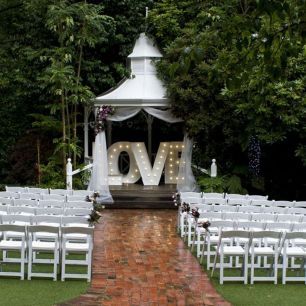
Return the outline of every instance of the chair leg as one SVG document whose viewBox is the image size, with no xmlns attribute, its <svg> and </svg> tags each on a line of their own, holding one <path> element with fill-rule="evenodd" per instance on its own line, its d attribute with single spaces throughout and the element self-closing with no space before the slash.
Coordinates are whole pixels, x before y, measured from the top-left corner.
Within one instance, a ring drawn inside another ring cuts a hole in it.
<svg viewBox="0 0 306 306">
<path fill-rule="evenodd" d="M 28 257 L 28 274 L 27 279 L 30 280 L 31 280 L 32 268 L 32 250 L 33 249 L 29 248 Z"/>
<path fill-rule="evenodd" d="M 277 254 L 275 254 L 274 259 L 274 284 L 277 284 L 277 279 L 278 265 Z"/>
<path fill-rule="evenodd" d="M 251 255 L 251 275 L 250 284 L 253 285 L 254 283 L 254 261 L 255 255 L 254 257 L 254 252 L 252 252 Z"/>
<path fill-rule="evenodd" d="M 286 284 L 286 276 L 287 262 L 288 260 L 286 254 L 283 255 L 283 259 L 282 274 L 282 284 Z"/>
<path fill-rule="evenodd" d="M 244 284 L 247 284 L 248 280 L 248 254 L 245 254 L 244 259 Z"/>
<path fill-rule="evenodd" d="M 61 272 L 61 281 L 64 281 L 65 279 L 65 264 L 66 252 L 64 248 L 62 251 L 62 257 Z"/>
<path fill-rule="evenodd" d="M 57 270 L 58 256 L 58 252 L 57 248 L 55 248 L 54 253 L 54 257 L 53 272 L 54 272 L 53 275 L 53 280 L 56 281 L 57 279 Z"/>
<path fill-rule="evenodd" d="M 223 284 L 224 272 L 224 264 L 223 266 L 224 262 L 224 256 L 223 252 L 221 252 L 220 257 L 220 284 Z"/>
<path fill-rule="evenodd" d="M 25 250 L 24 247 L 21 251 L 21 280 L 24 280 L 24 275 L 25 259 Z"/>
<path fill-rule="evenodd" d="M 89 250 L 88 255 L 88 270 L 87 277 L 87 281 L 90 282 L 91 278 L 92 261 L 92 250 Z"/>
</svg>

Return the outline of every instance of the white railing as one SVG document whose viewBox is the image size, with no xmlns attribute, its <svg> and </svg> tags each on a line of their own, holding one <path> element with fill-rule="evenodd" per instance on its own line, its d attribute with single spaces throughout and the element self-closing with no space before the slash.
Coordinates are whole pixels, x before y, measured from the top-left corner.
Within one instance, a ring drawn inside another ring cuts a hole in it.
<svg viewBox="0 0 306 306">
<path fill-rule="evenodd" d="M 85 167 L 77 169 L 73 171 L 72 168 L 71 158 L 69 158 L 67 159 L 66 170 L 66 189 L 68 190 L 72 190 L 73 184 L 73 175 L 77 174 L 81 172 L 92 168 L 93 166 L 93 164 L 92 163 L 85 166 Z"/>
</svg>

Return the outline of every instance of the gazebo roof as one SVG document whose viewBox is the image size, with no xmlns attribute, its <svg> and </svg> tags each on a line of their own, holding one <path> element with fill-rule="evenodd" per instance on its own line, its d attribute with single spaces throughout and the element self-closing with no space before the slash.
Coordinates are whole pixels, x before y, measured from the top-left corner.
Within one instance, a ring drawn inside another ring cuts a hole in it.
<svg viewBox="0 0 306 306">
<path fill-rule="evenodd" d="M 123 80 L 115 87 L 95 98 L 95 105 L 106 104 L 116 106 L 137 106 L 142 107 L 146 106 L 161 107 L 168 106 L 168 101 L 166 97 L 166 90 L 161 81 L 158 79 L 154 63 L 153 61 L 161 58 L 162 56 L 160 52 L 154 44 L 152 40 L 145 35 L 145 33 L 141 33 L 135 44 L 132 52 L 128 57 L 131 62 L 131 77 Z"/>
</svg>

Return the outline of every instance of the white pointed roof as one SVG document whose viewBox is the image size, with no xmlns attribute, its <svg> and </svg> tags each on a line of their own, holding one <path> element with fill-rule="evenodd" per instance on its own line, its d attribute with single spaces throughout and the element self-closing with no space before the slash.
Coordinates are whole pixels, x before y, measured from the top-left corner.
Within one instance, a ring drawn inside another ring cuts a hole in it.
<svg viewBox="0 0 306 306">
<path fill-rule="evenodd" d="M 168 101 L 166 97 L 166 90 L 161 81 L 158 79 L 154 63 L 154 60 L 157 60 L 163 56 L 154 44 L 152 40 L 145 35 L 145 33 L 141 33 L 135 44 L 132 52 L 128 57 L 131 63 L 131 77 L 123 80 L 118 85 L 95 99 L 95 105 L 106 104 L 116 106 L 134 106 L 143 107 L 147 106 L 160 107 L 168 106 Z"/>
</svg>

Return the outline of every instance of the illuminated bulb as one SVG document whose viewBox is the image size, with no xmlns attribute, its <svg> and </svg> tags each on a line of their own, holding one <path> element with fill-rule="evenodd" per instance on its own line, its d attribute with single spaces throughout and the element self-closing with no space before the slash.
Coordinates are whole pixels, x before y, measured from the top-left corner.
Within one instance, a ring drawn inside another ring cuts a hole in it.
<svg viewBox="0 0 306 306">
<path fill-rule="evenodd" d="M 162 150 L 163 154 L 165 151 L 166 150 Z"/>
<path fill-rule="evenodd" d="M 177 148 L 178 148 L 178 145 L 174 146 Z"/>
<path fill-rule="evenodd" d="M 140 154 L 142 151 L 143 150 L 139 150 Z"/>
<path fill-rule="evenodd" d="M 170 151 L 170 155 L 174 154 L 172 153 L 174 152 Z"/>
<path fill-rule="evenodd" d="M 171 159 L 170 157 L 170 161 L 173 161 L 172 157 Z"/>
<path fill-rule="evenodd" d="M 176 161 L 177 164 L 179 164 L 179 161 Z"/>
<path fill-rule="evenodd" d="M 170 145 L 170 149 L 171 148 L 174 146 Z"/>
<path fill-rule="evenodd" d="M 114 152 L 118 151 L 116 150 L 118 149 L 113 149 Z"/>
<path fill-rule="evenodd" d="M 163 155 L 161 155 L 160 158 L 161 160 L 163 157 Z"/>
<path fill-rule="evenodd" d="M 159 164 L 161 164 L 160 160 L 158 163 Z"/>
<path fill-rule="evenodd" d="M 168 166 L 173 167 L 173 165 L 171 164 Z"/>
<path fill-rule="evenodd" d="M 170 181 L 171 180 L 174 178 L 170 177 Z"/>
<path fill-rule="evenodd" d="M 170 171 L 171 175 L 173 172 L 174 171 Z"/>
<path fill-rule="evenodd" d="M 182 177 L 182 180 L 184 180 L 184 177 Z"/>
<path fill-rule="evenodd" d="M 119 148 L 122 148 L 122 145 L 119 145 Z"/>
<path fill-rule="evenodd" d="M 112 162 L 109 162 L 109 165 L 112 165 Z"/>
<path fill-rule="evenodd" d="M 150 174 L 146 175 L 149 177 L 150 177 Z"/>
<path fill-rule="evenodd" d="M 176 177 L 176 180 L 178 180 L 178 177 Z"/>
<path fill-rule="evenodd" d="M 141 145 L 138 143 L 137 146 L 138 147 Z"/>
<path fill-rule="evenodd" d="M 142 155 L 141 158 L 142 159 L 145 157 Z"/>
<path fill-rule="evenodd" d="M 155 169 L 159 170 L 161 168 L 158 167 Z"/>
<path fill-rule="evenodd" d="M 134 175 L 130 176 L 133 178 L 134 178 Z"/>
<path fill-rule="evenodd" d="M 146 170 L 147 170 L 147 167 L 143 168 Z"/>
<path fill-rule="evenodd" d="M 166 145 L 168 144 L 163 144 L 164 147 L 168 146 Z"/>
<path fill-rule="evenodd" d="M 126 145 L 126 148 L 129 148 L 129 145 Z"/>
<path fill-rule="evenodd" d="M 158 175 L 154 174 L 154 178 L 155 177 Z"/>
<path fill-rule="evenodd" d="M 182 145 L 182 148 L 184 148 L 184 145 Z"/>
<path fill-rule="evenodd" d="M 110 155 L 110 158 L 113 158 L 113 155 Z"/>
<path fill-rule="evenodd" d="M 138 172 L 138 169 L 135 169 L 135 172 Z"/>
</svg>

